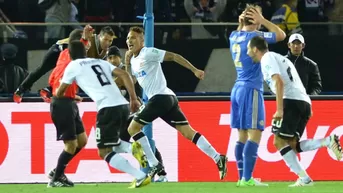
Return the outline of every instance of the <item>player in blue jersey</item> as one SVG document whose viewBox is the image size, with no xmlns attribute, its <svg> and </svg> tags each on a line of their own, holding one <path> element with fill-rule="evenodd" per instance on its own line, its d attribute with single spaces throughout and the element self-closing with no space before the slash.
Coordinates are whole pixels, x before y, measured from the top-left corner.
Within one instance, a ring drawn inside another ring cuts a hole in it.
<svg viewBox="0 0 343 193">
<path fill-rule="evenodd" d="M 262 132 L 264 129 L 265 115 L 265 111 L 263 95 L 263 77 L 260 64 L 254 62 L 247 54 L 247 45 L 250 39 L 256 36 L 261 36 L 265 38 L 268 43 L 274 43 L 285 40 L 286 34 L 276 25 L 270 22 L 263 17 L 259 6 L 251 5 L 247 5 L 246 9 L 239 18 L 239 26 L 237 30 L 232 32 L 229 39 L 230 43 L 230 49 L 237 73 L 237 78 L 231 93 L 231 127 L 238 129 L 239 138 L 236 144 L 235 153 L 239 175 L 237 186 L 268 186 L 253 178 L 252 175 L 257 157 L 258 148 Z M 258 30 L 262 24 L 270 32 L 264 32 L 258 31 Z"/>
</svg>

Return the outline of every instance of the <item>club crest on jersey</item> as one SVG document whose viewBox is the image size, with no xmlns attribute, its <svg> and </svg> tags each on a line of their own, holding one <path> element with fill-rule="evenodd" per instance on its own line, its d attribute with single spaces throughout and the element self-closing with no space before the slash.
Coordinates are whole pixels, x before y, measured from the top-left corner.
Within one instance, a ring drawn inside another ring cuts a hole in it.
<svg viewBox="0 0 343 193">
<path fill-rule="evenodd" d="M 263 33 L 264 35 L 263 34 L 264 38 L 272 38 L 273 34 L 274 33 L 268 32 Z"/>
<path fill-rule="evenodd" d="M 146 75 L 146 72 L 144 70 L 139 72 L 138 71 L 137 75 L 138 79 L 140 77 L 142 77 Z"/>
</svg>

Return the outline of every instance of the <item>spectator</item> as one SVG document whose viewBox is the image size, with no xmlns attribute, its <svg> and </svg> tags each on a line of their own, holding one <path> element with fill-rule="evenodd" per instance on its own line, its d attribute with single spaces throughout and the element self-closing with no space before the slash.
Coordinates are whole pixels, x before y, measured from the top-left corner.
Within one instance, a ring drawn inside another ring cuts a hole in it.
<svg viewBox="0 0 343 193">
<path fill-rule="evenodd" d="M 277 10 L 273 15 L 271 19 L 271 22 L 278 25 L 286 34 L 290 36 L 291 34 L 296 33 L 302 33 L 302 31 L 298 17 L 297 8 L 298 0 L 285 0 L 285 2 L 282 6 L 282 7 Z"/>
<path fill-rule="evenodd" d="M 26 77 L 28 74 L 28 72 L 19 66 L 15 65 L 14 64 L 18 50 L 18 49 L 15 45 L 11 44 L 3 44 L 0 49 L 1 50 L 2 60 L 3 60 L 0 66 L 0 92 L 1 94 L 8 93 L 13 93 L 20 84 Z"/>
<path fill-rule="evenodd" d="M 171 0 L 170 3 L 171 8 L 171 12 L 172 20 L 175 22 L 190 22 L 190 18 L 188 16 L 184 6 L 184 1 L 182 0 Z M 173 39 L 176 40 L 183 40 L 191 37 L 191 30 L 190 26 L 173 26 L 173 30 L 172 34 L 169 34 L 169 40 Z"/>
<path fill-rule="evenodd" d="M 76 5 L 75 4 L 79 3 L 79 0 L 72 0 L 71 9 L 70 18 L 69 22 L 73 23 L 77 23 L 79 22 L 78 17 L 78 9 Z M 73 25 L 72 28 L 75 29 L 83 29 L 83 27 L 79 25 Z"/>
<path fill-rule="evenodd" d="M 288 44 L 290 51 L 286 57 L 291 60 L 295 67 L 300 77 L 303 84 L 306 89 L 307 94 L 312 95 L 317 95 L 321 93 L 322 87 L 321 78 L 319 70 L 317 64 L 310 59 L 304 56 L 304 54 L 303 50 L 305 46 L 305 42 L 304 37 L 300 34 L 294 34 L 290 36 Z"/>
<path fill-rule="evenodd" d="M 195 23 L 204 22 L 216 22 L 218 18 L 219 15 L 221 15 L 226 5 L 226 0 L 185 0 L 184 4 L 187 12 L 190 17 L 192 22 L 197 22 Z M 220 26 L 192 26 L 192 38 L 195 39 L 219 38 L 220 35 L 224 35 L 219 31 L 221 30 Z M 220 6 L 217 5 L 220 3 Z"/>
<path fill-rule="evenodd" d="M 39 0 L 39 4 L 42 9 L 45 9 L 46 16 L 45 17 L 45 22 L 48 23 L 66 23 L 70 21 L 72 9 L 72 5 L 71 0 L 57 0 L 53 3 L 48 5 L 47 3 L 45 7 L 43 7 L 44 3 L 44 2 L 48 2 L 50 0 Z M 50 38 L 57 39 L 61 39 L 65 37 L 66 35 L 65 27 L 60 25 L 48 25 L 47 27 L 48 37 Z"/>
<path fill-rule="evenodd" d="M 338 0 L 334 1 L 333 0 L 329 0 L 326 4 L 326 5 L 331 8 L 329 9 L 327 14 L 330 22 L 342 22 L 343 20 L 343 2 L 342 0 Z M 329 34 L 332 35 L 342 35 L 343 33 L 343 25 L 341 24 L 330 24 L 329 27 Z M 334 2 L 334 6 L 333 4 Z"/>
<path fill-rule="evenodd" d="M 79 10 L 80 18 L 84 18 L 84 22 L 90 23 L 94 22 L 101 23 L 108 22 L 112 22 L 113 20 L 113 6 L 116 6 L 116 1 L 112 0 L 80 0 L 78 4 L 79 8 Z M 101 26 L 93 26 L 97 32 L 101 29 Z M 123 0 L 126 1 L 128 0 Z"/>
</svg>

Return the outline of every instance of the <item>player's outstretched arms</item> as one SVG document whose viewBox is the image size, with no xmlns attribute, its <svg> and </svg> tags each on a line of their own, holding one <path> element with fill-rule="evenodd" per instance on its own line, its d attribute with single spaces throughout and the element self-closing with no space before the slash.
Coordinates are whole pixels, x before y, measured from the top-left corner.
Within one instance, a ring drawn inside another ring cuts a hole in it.
<svg viewBox="0 0 343 193">
<path fill-rule="evenodd" d="M 192 71 L 196 77 L 202 80 L 203 78 L 204 80 L 204 71 L 198 69 L 194 66 L 186 59 L 180 55 L 172 52 L 166 52 L 164 57 L 164 61 L 173 61 L 188 69 Z"/>
<path fill-rule="evenodd" d="M 115 68 L 112 72 L 113 75 L 121 79 L 122 79 L 123 82 L 127 91 L 128 91 L 130 98 L 130 107 L 132 112 L 136 112 L 139 108 L 141 104 L 140 103 L 137 97 L 135 90 L 134 84 L 132 79 L 129 73 L 119 68 Z"/>
<path fill-rule="evenodd" d="M 282 41 L 286 38 L 286 35 L 284 31 L 279 27 L 273 23 L 264 18 L 261 13 L 257 10 L 256 9 L 252 9 L 247 12 L 246 17 L 248 17 L 252 19 L 252 23 L 256 24 L 260 24 L 264 26 L 268 29 L 269 32 L 274 32 L 276 35 L 276 40 L 277 42 Z"/>
</svg>

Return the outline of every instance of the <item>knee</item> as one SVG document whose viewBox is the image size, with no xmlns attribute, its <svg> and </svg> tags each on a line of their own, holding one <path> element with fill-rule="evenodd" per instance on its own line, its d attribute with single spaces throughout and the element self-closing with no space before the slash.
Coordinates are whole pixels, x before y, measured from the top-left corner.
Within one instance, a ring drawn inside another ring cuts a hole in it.
<svg viewBox="0 0 343 193">
<path fill-rule="evenodd" d="M 273 143 L 275 147 L 279 150 L 282 148 L 286 145 L 287 145 L 287 144 L 286 140 L 283 139 L 276 135 L 275 135 Z"/>
<path fill-rule="evenodd" d="M 189 125 L 177 125 L 176 128 L 184 137 L 190 140 L 192 140 L 194 136 L 196 133 L 196 131 Z"/>
<path fill-rule="evenodd" d="M 78 143 L 77 145 L 77 140 L 71 140 L 69 141 L 64 141 L 65 146 L 64 149 L 65 151 L 71 154 L 74 154 L 76 150 Z"/>
<path fill-rule="evenodd" d="M 103 159 L 105 159 L 107 155 L 111 152 L 112 152 L 112 149 L 110 148 L 99 148 L 98 151 L 98 155 Z"/>
<path fill-rule="evenodd" d="M 78 146 L 76 147 L 81 148 L 85 147 L 88 141 L 88 139 L 86 135 L 84 133 L 84 136 L 80 137 L 78 140 Z"/>
<path fill-rule="evenodd" d="M 130 123 L 130 124 L 128 128 L 128 132 L 130 135 L 131 136 L 132 136 L 136 134 L 141 131 L 141 130 L 143 127 L 144 126 L 134 120 Z"/>
<path fill-rule="evenodd" d="M 249 131 L 248 129 L 249 140 L 254 142 L 258 144 L 259 144 L 262 136 L 262 131 L 257 129 L 250 129 Z"/>
<path fill-rule="evenodd" d="M 302 151 L 300 147 L 300 144 L 298 140 L 292 139 L 294 140 L 292 140 L 288 142 L 292 149 L 297 153 L 301 153 Z"/>
<path fill-rule="evenodd" d="M 244 144 L 245 144 L 248 139 L 248 134 L 246 130 L 240 130 L 242 129 L 238 130 L 238 141 Z"/>
</svg>

